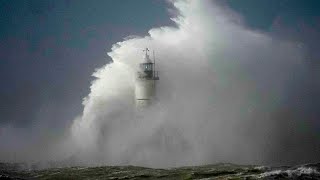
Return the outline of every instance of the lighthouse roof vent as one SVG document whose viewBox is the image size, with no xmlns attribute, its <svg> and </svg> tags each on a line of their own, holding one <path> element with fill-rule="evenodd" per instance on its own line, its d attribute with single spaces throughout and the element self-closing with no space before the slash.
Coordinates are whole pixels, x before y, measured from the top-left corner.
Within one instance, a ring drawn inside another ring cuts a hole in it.
<svg viewBox="0 0 320 180">
<path fill-rule="evenodd" d="M 145 52 L 144 57 L 144 63 L 152 63 L 151 59 L 150 58 L 148 53 L 149 49 L 147 48 L 144 50 L 143 51 Z"/>
</svg>

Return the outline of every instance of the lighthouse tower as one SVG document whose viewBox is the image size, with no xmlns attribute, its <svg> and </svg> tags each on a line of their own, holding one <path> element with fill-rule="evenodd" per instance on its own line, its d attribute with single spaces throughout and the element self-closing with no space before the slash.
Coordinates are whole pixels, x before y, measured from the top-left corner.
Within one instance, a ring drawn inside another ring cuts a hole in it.
<svg viewBox="0 0 320 180">
<path fill-rule="evenodd" d="M 155 57 L 152 63 L 152 61 L 149 56 L 148 52 L 150 51 L 147 47 L 144 51 L 145 52 L 143 62 L 139 64 L 137 76 L 135 85 L 135 89 L 136 107 L 139 109 L 144 108 L 150 105 L 154 99 L 155 98 L 156 82 L 158 79 L 159 81 L 158 73 L 155 69 Z"/>
</svg>

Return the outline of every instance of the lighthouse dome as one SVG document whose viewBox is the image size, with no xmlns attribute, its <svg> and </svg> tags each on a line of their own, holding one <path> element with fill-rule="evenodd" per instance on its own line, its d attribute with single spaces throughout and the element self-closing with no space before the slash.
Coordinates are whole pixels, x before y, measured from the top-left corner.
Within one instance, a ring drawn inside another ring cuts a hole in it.
<svg viewBox="0 0 320 180">
<path fill-rule="evenodd" d="M 152 63 L 151 58 L 150 60 L 149 54 L 145 53 L 144 56 L 143 60 L 144 58 L 144 63 Z"/>
</svg>

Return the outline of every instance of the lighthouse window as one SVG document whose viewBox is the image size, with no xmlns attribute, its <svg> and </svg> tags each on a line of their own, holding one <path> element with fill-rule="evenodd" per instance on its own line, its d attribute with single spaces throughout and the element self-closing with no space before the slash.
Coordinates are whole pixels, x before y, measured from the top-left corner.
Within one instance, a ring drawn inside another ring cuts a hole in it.
<svg viewBox="0 0 320 180">
<path fill-rule="evenodd" d="M 146 64 L 145 66 L 145 70 L 146 70 L 150 71 L 151 69 L 151 64 Z"/>
<path fill-rule="evenodd" d="M 153 67 L 152 63 L 144 63 L 140 65 L 143 70 L 146 71 L 152 71 Z"/>
</svg>

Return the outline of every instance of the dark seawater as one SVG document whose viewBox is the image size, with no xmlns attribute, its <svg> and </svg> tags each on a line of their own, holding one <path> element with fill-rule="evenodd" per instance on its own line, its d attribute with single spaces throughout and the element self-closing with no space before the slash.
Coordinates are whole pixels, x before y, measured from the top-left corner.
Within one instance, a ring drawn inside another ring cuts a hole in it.
<svg viewBox="0 0 320 180">
<path fill-rule="evenodd" d="M 297 166 L 275 167 L 271 167 L 248 165 L 239 165 L 224 163 L 212 165 L 198 166 L 183 167 L 167 169 L 157 169 L 132 166 L 110 166 L 88 167 L 70 167 L 56 168 L 38 169 L 37 171 L 35 166 L 29 166 L 25 164 L 18 164 L 0 163 L 0 179 L 6 179 L 10 180 L 17 179 L 21 180 L 26 179 L 45 179 L 49 180 L 53 179 L 57 180 L 64 179 L 84 179 L 88 180 L 93 179 L 111 179 L 115 180 L 128 179 L 136 179 L 134 180 L 143 179 L 147 180 L 158 179 L 166 180 L 185 179 L 185 180 L 192 179 L 200 179 L 204 180 L 215 179 L 244 179 L 248 180 L 253 179 L 265 179 L 269 180 L 278 179 L 301 179 L 303 180 L 320 179 L 320 163 L 312 164 L 306 164 Z"/>
</svg>

